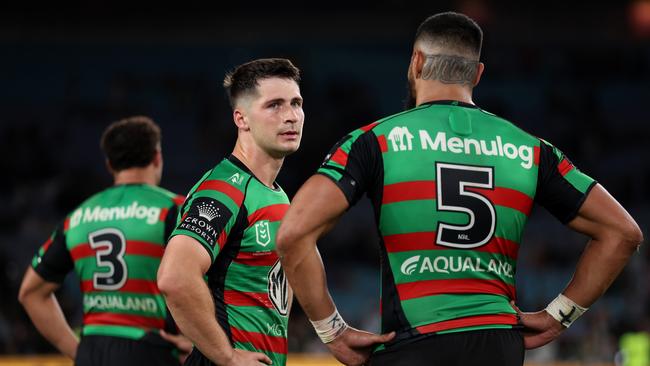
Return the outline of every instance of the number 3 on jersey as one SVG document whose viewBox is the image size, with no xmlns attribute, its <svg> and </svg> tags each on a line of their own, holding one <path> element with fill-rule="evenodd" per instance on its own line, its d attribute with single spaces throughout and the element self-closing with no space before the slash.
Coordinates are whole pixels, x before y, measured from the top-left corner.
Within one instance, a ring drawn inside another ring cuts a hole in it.
<svg viewBox="0 0 650 366">
<path fill-rule="evenodd" d="M 466 213 L 469 217 L 469 222 L 465 225 L 461 225 L 443 222 L 438 222 L 436 243 L 443 246 L 464 249 L 476 248 L 489 242 L 494 234 L 496 223 L 496 213 L 493 203 L 486 197 L 477 192 L 465 190 L 468 186 L 485 189 L 494 189 L 494 180 L 493 167 L 484 167 L 452 164 L 446 163 L 436 163 L 437 197 L 437 211 L 459 212 Z"/>
<path fill-rule="evenodd" d="M 108 271 L 95 272 L 93 276 L 93 285 L 95 289 L 104 290 L 118 290 L 125 284 L 127 276 L 127 267 L 124 258 L 126 247 L 126 241 L 124 235 L 120 230 L 113 228 L 107 228 L 89 233 L 89 243 L 91 248 L 96 251 L 96 264 L 98 269 L 108 268 Z"/>
</svg>

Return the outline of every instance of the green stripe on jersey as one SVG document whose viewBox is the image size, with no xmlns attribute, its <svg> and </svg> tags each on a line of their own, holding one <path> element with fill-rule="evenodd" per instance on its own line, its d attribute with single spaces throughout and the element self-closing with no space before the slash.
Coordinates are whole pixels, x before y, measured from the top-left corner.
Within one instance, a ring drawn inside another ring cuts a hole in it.
<svg viewBox="0 0 650 366">
<path fill-rule="evenodd" d="M 97 312 L 102 313 L 109 312 L 115 314 L 127 314 L 150 317 L 164 318 L 167 314 L 165 302 L 162 295 L 148 295 L 128 293 L 104 292 L 90 292 L 84 294 L 83 300 L 84 302 L 84 314 L 93 313 Z"/>
<path fill-rule="evenodd" d="M 253 266 L 232 262 L 229 267 L 226 277 L 225 286 L 225 290 L 236 290 L 242 292 L 249 292 L 266 293 L 268 289 L 267 279 L 270 266 Z"/>
<path fill-rule="evenodd" d="M 328 168 L 319 168 L 317 172 L 321 174 L 325 175 L 331 178 L 337 182 L 342 178 L 342 174 L 339 171 Z"/>
<path fill-rule="evenodd" d="M 415 200 L 398 202 L 382 205 L 380 220 L 381 233 L 385 236 L 399 234 L 423 232 L 431 232 L 436 230 L 438 222 L 460 225 L 466 225 L 469 221 L 469 216 L 464 213 L 444 211 L 438 212 L 436 208 L 436 200 Z M 528 216 L 516 209 L 495 205 L 496 215 L 496 228 L 495 232 L 498 237 L 520 243 L 521 235 Z"/>
<path fill-rule="evenodd" d="M 83 335 L 98 335 L 118 337 L 131 339 L 136 340 L 140 339 L 146 334 L 145 330 L 138 328 L 125 326 L 103 325 L 84 325 L 82 332 Z"/>
<path fill-rule="evenodd" d="M 509 303 L 509 299 L 503 296 L 484 294 L 444 294 L 412 299 L 401 301 L 406 315 L 411 325 L 415 327 L 457 318 L 487 314 L 498 314 L 502 313 L 515 314 L 515 312 Z"/>
<path fill-rule="evenodd" d="M 129 279 L 139 279 L 155 281 L 156 279 L 156 272 L 160 262 L 160 258 L 156 258 L 134 255 L 125 255 L 124 259 L 126 266 Z M 106 273 L 110 271 L 110 267 L 106 266 L 97 267 L 96 257 L 86 257 L 75 261 L 75 269 L 79 278 L 82 280 L 92 280 L 95 273 Z"/>
<path fill-rule="evenodd" d="M 238 306 L 228 305 L 227 309 L 230 325 L 242 330 L 250 332 L 255 332 L 277 337 L 282 337 L 287 338 L 287 317 L 275 316 L 270 316 L 270 312 L 263 315 L 260 314 L 260 307 L 252 306 Z"/>
<path fill-rule="evenodd" d="M 458 249 L 460 250 L 451 249 L 449 250 L 435 250 L 388 253 L 390 264 L 396 284 L 409 283 L 426 280 L 467 279 L 475 279 L 498 280 L 514 286 L 516 261 L 499 254 Z M 411 265 L 405 267 L 404 262 L 410 259 Z"/>
<path fill-rule="evenodd" d="M 564 177 L 571 185 L 579 191 L 584 194 L 591 185 L 593 184 L 594 180 L 580 171 L 580 169 L 574 168 L 564 176 Z"/>
</svg>

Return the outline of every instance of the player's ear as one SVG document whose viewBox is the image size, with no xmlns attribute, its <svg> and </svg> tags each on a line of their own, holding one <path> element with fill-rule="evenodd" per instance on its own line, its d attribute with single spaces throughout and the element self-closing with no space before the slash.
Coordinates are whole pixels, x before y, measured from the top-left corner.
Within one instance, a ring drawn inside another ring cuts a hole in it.
<svg viewBox="0 0 650 366">
<path fill-rule="evenodd" d="M 411 70 L 413 74 L 414 79 L 420 78 L 425 59 L 425 57 L 422 51 L 416 48 L 414 48 L 413 53 L 411 59 Z"/>
<path fill-rule="evenodd" d="M 162 157 L 162 153 L 160 148 L 157 148 L 154 155 L 152 162 L 152 165 L 153 163 L 154 167 L 157 167 L 161 165 L 163 161 Z"/>
<path fill-rule="evenodd" d="M 116 174 L 112 167 L 110 163 L 109 159 L 105 159 L 105 165 L 108 172 L 112 175 Z"/>
<path fill-rule="evenodd" d="M 233 112 L 233 118 L 234 122 L 238 128 L 239 129 L 246 131 L 250 130 L 246 116 L 246 115 L 245 111 L 240 108 L 235 108 Z"/>
<path fill-rule="evenodd" d="M 485 69 L 485 67 L 484 63 L 480 62 L 479 62 L 477 66 L 477 71 L 474 82 L 473 83 L 473 87 L 477 86 L 480 80 Z"/>
</svg>

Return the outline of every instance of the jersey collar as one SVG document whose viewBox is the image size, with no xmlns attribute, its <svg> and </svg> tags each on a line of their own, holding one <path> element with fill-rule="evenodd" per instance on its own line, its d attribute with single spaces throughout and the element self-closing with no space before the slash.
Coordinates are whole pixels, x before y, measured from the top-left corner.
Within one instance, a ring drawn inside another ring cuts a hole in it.
<svg viewBox="0 0 650 366">
<path fill-rule="evenodd" d="M 423 103 L 417 106 L 418 107 L 426 106 L 431 105 L 450 105 L 459 106 L 478 109 L 479 108 L 475 105 L 471 104 L 460 101 L 452 100 L 436 100 L 424 103 Z"/>
</svg>

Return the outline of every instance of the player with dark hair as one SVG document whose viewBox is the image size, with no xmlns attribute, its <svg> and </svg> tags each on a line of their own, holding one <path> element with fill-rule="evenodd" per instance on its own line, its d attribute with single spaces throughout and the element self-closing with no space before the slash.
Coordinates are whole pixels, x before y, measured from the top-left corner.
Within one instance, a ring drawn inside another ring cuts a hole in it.
<svg viewBox="0 0 650 366">
<path fill-rule="evenodd" d="M 177 345 L 187 353 L 192 346 L 179 336 L 155 281 L 167 238 L 174 226 L 177 211 L 184 198 L 159 187 L 163 166 L 160 128 L 148 117 L 131 117 L 111 124 L 102 135 L 101 147 L 106 157 L 106 165 L 114 179 L 114 185 L 86 200 L 63 221 L 36 254 L 24 277 L 20 290 L 19 299 L 37 328 L 58 350 L 75 361 L 75 365 L 99 366 L 103 365 L 120 366 L 153 364 L 160 365 L 179 365 Z M 83 324 L 80 343 L 64 318 L 54 293 L 63 281 L 67 273 L 74 270 L 79 278 L 83 297 Z"/>
<path fill-rule="evenodd" d="M 158 275 L 158 283 L 180 328 L 197 346 L 186 361 L 186 365 L 258 365 L 262 363 L 284 366 L 287 356 L 287 325 L 292 296 L 275 250 L 275 232 L 289 205 L 288 197 L 275 181 L 285 157 L 299 148 L 304 119 L 299 85 L 300 71 L 287 59 L 259 59 L 241 65 L 226 76 L 224 82 L 233 110 L 233 119 L 239 133 L 233 152 L 205 174 L 191 190 L 184 205 L 177 226 L 170 239 Z"/>
<path fill-rule="evenodd" d="M 535 348 L 553 340 L 599 298 L 614 280 L 643 239 L 636 222 L 602 186 L 576 168 L 563 153 L 549 143 L 531 135 L 507 121 L 477 107 L 472 101 L 472 90 L 478 83 L 485 67 L 479 60 L 482 32 L 478 25 L 464 14 L 444 13 L 427 18 L 418 28 L 408 73 L 413 108 L 380 120 L 348 134 L 335 145 L 316 174 L 301 187 L 284 218 L 276 239 L 282 263 L 295 294 L 322 340 L 342 363 L 358 366 L 369 358 L 372 346 L 393 334 L 381 336 L 357 330 L 346 325 L 330 297 L 316 242 L 366 192 L 372 203 L 381 241 L 381 332 L 395 332 L 395 337 L 373 350 L 370 365 L 522 365 L 525 348 Z M 518 314 L 511 304 L 515 299 L 514 275 L 521 236 L 534 201 L 542 205 L 563 223 L 591 238 L 567 287 L 544 311 Z"/>
</svg>

